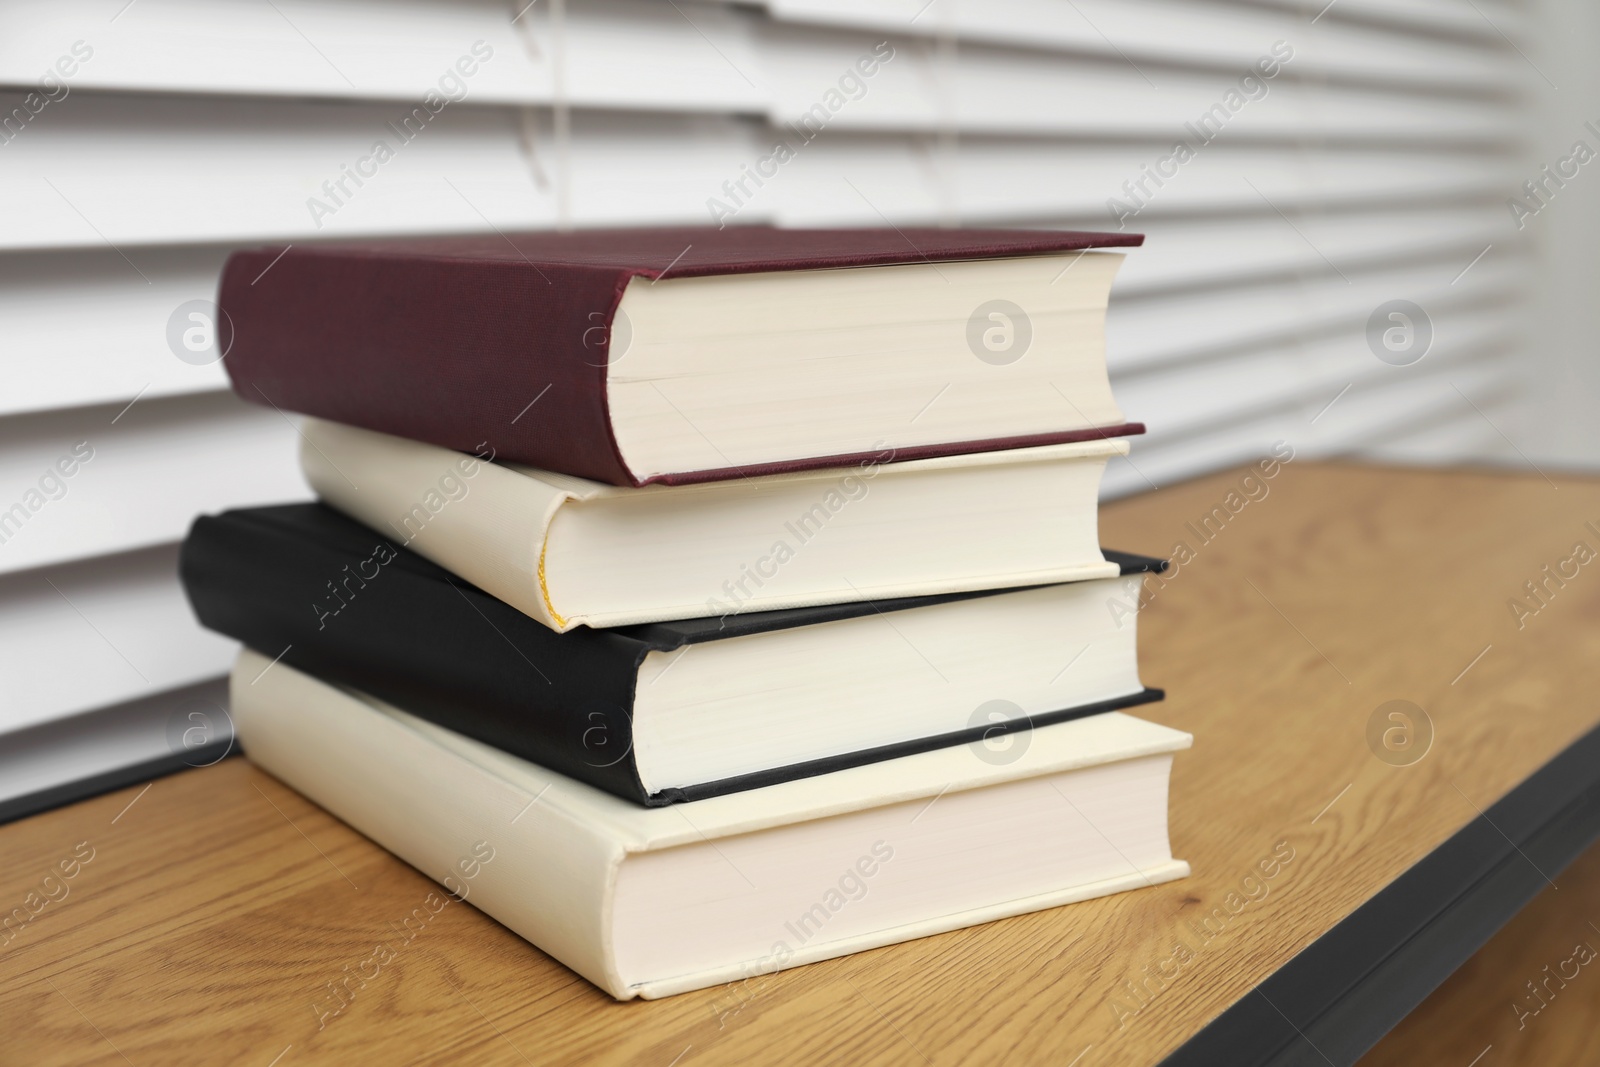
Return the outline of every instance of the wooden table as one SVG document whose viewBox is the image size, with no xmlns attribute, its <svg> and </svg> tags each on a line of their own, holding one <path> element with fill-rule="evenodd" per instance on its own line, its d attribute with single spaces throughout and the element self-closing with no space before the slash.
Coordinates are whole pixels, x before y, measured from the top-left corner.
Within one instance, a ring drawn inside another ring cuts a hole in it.
<svg viewBox="0 0 1600 1067">
<path fill-rule="evenodd" d="M 1404 1067 L 1433 1063 L 1485 1067 L 1525 1064 L 1564 1065 L 1600 1063 L 1600 955 L 1583 962 L 1590 952 L 1600 953 L 1600 847 L 1593 847 L 1556 879 L 1560 886 L 1547 888 L 1362 1060 L 1361 1067 Z"/>
<path fill-rule="evenodd" d="M 1105 508 L 1105 544 L 1166 555 L 1181 539 L 1193 553 L 1152 597 L 1140 634 L 1145 678 L 1170 694 L 1139 714 L 1195 733 L 1195 749 L 1179 756 L 1173 781 L 1172 842 L 1195 872 L 1186 880 L 797 969 L 749 984 L 652 1002 L 615 1003 L 469 906 L 453 904 L 322 1029 L 312 1004 L 428 893 L 433 884 L 241 759 L 161 779 L 0 828 L 0 909 L 23 905 L 51 870 L 92 848 L 92 856 L 0 951 L 0 1061 L 31 1064 L 278 1064 L 385 1062 L 728 1064 L 791 1062 L 1124 1064 L 1158 1062 L 1200 1031 L 1268 1012 L 1261 1001 L 1336 942 L 1357 911 L 1460 833 L 1495 839 L 1482 813 L 1600 723 L 1600 560 L 1584 566 L 1519 623 L 1507 603 L 1581 540 L 1600 551 L 1600 481 L 1558 474 L 1389 470 L 1293 461 L 1248 498 L 1237 471 L 1175 486 Z M 1165 958 L 1180 931 L 1236 900 L 1244 902 L 1164 988 L 1141 1003 L 1127 986 Z M 1427 751 L 1369 745 L 1369 720 L 1393 699 L 1423 707 L 1435 734 Z M 1366 1048 L 1342 1049 L 1340 1028 L 1307 1020 L 1307 1043 L 1278 1050 L 1278 1062 L 1347 1062 Z M 1262 893 L 1249 878 L 1273 851 L 1293 853 Z M 1444 973 L 1388 1007 L 1393 1025 Z M 1562 878 L 1546 848 L 1535 859 Z"/>
</svg>

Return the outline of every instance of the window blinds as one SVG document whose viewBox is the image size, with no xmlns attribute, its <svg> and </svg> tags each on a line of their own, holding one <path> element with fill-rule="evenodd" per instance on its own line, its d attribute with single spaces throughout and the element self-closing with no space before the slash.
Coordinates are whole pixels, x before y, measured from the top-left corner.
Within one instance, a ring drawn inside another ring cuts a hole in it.
<svg viewBox="0 0 1600 1067">
<path fill-rule="evenodd" d="M 1478 456 L 1503 446 L 1495 428 L 1515 396 L 1519 299 L 1532 265 L 1506 218 L 1532 69 L 1515 44 L 1529 32 L 1521 10 L 1493 0 L 1281 0 L 784 0 L 732 5 L 673 0 L 537 0 L 533 3 L 185 0 L 59 0 L 50 4 L 0 3 L 0 367 L 0 510 L 22 500 L 74 447 L 93 449 L 0 544 L 0 734 L 185 689 L 222 673 L 232 649 L 194 627 L 176 585 L 174 547 L 195 512 L 304 497 L 289 418 L 232 400 L 219 364 L 179 359 L 171 339 L 175 312 L 213 296 L 218 266 L 231 248 L 268 241 L 653 222 L 806 225 L 963 224 L 1139 230 L 1149 235 L 1118 281 L 1109 328 L 1113 379 L 1124 410 L 1152 427 L 1106 481 L 1110 495 L 1163 485 L 1291 442 L 1300 456 L 1363 452 L 1429 461 Z M 1422 308 L 1431 343 L 1423 360 L 1378 358 L 1368 319 L 1395 299 Z"/>
</svg>

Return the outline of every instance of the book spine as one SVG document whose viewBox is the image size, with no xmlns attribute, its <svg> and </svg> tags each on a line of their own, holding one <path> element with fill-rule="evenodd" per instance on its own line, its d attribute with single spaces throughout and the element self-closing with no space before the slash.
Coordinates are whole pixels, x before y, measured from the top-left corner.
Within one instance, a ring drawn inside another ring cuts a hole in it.
<svg viewBox="0 0 1600 1067">
<path fill-rule="evenodd" d="M 492 450 L 502 458 L 611 484 L 635 485 L 615 443 L 607 403 L 607 359 L 611 324 L 629 276 L 613 268 L 536 264 L 511 257 L 446 260 L 395 255 L 344 254 L 292 248 L 235 253 L 223 269 L 219 293 L 226 369 L 236 392 L 248 402 L 316 416 L 468 452 Z"/>
<path fill-rule="evenodd" d="M 302 431 L 301 465 L 308 482 L 322 499 L 344 513 L 490 593 L 553 630 L 566 631 L 576 624 L 564 618 L 551 598 L 544 577 L 544 548 L 550 524 L 570 495 L 545 483 L 487 461 L 492 455 L 467 455 L 416 442 L 319 420 L 308 420 Z"/>
<path fill-rule="evenodd" d="M 620 1000 L 634 996 L 619 976 L 607 933 L 612 892 L 624 851 L 623 843 L 565 813 L 552 793 L 572 786 L 553 781 L 532 797 L 502 778 L 456 754 L 445 752 L 390 716 L 295 671 L 272 668 L 268 658 L 245 649 L 230 679 L 232 715 L 238 738 L 252 762 L 440 884 L 452 899 L 472 904 Z M 363 871 L 344 871 L 359 886 Z"/>
<path fill-rule="evenodd" d="M 197 519 L 180 556 L 180 577 L 200 623 L 288 665 L 387 700 L 421 717 L 639 804 L 649 801 L 636 773 L 631 722 L 633 691 L 643 645 L 623 635 L 585 629 L 562 636 L 407 552 L 393 540 L 371 533 L 316 504 L 285 510 L 321 515 L 334 532 L 346 534 L 333 547 L 237 513 Z"/>
</svg>

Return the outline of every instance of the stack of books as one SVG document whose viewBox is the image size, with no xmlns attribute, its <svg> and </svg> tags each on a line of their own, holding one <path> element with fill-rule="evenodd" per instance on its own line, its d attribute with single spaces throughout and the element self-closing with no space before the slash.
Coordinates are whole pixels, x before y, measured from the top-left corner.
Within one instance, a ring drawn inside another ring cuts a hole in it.
<svg viewBox="0 0 1600 1067">
<path fill-rule="evenodd" d="M 301 465 L 322 502 L 238 510 L 197 520 L 183 549 L 181 578 L 202 623 L 245 644 L 231 683 L 234 727 L 251 760 L 618 998 L 662 996 L 1186 875 L 1167 841 L 1170 760 L 1191 738 L 1117 710 L 1161 698 L 1139 680 L 1134 613 L 1143 576 L 1162 562 L 1100 549 L 1096 502 L 1103 468 L 1143 427 L 1126 421 L 1111 396 L 1104 352 L 1104 311 L 1128 235 L 976 230 L 797 231 L 739 228 L 537 234 L 271 249 L 235 254 L 224 271 L 220 303 L 235 337 L 225 364 L 242 398 L 303 414 Z"/>
</svg>

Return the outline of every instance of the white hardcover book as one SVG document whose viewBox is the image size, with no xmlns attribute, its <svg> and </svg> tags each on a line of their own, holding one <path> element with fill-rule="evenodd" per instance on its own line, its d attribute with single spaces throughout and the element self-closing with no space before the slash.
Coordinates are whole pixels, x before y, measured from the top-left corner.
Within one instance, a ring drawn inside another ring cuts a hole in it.
<svg viewBox="0 0 1600 1067">
<path fill-rule="evenodd" d="M 486 441 L 478 456 L 309 417 L 305 422 L 301 459 L 306 478 L 325 501 L 558 631 L 581 625 L 604 627 L 790 607 L 1019 586 L 1115 576 L 1119 567 L 1103 559 L 1098 540 L 1098 489 L 1106 462 L 1128 450 L 1126 441 L 1114 439 L 897 462 L 886 448 L 883 462 L 681 486 L 617 487 L 521 466 L 490 463 L 492 443 Z"/>
<path fill-rule="evenodd" d="M 1189 867 L 1171 856 L 1167 831 L 1168 782 L 1173 754 L 1191 745 L 1190 735 L 1115 712 L 1003 736 L 1001 748 L 974 743 L 661 809 L 640 807 L 245 650 L 232 674 L 232 707 L 238 736 L 252 761 L 619 999 L 661 997 L 1185 876 Z"/>
</svg>

